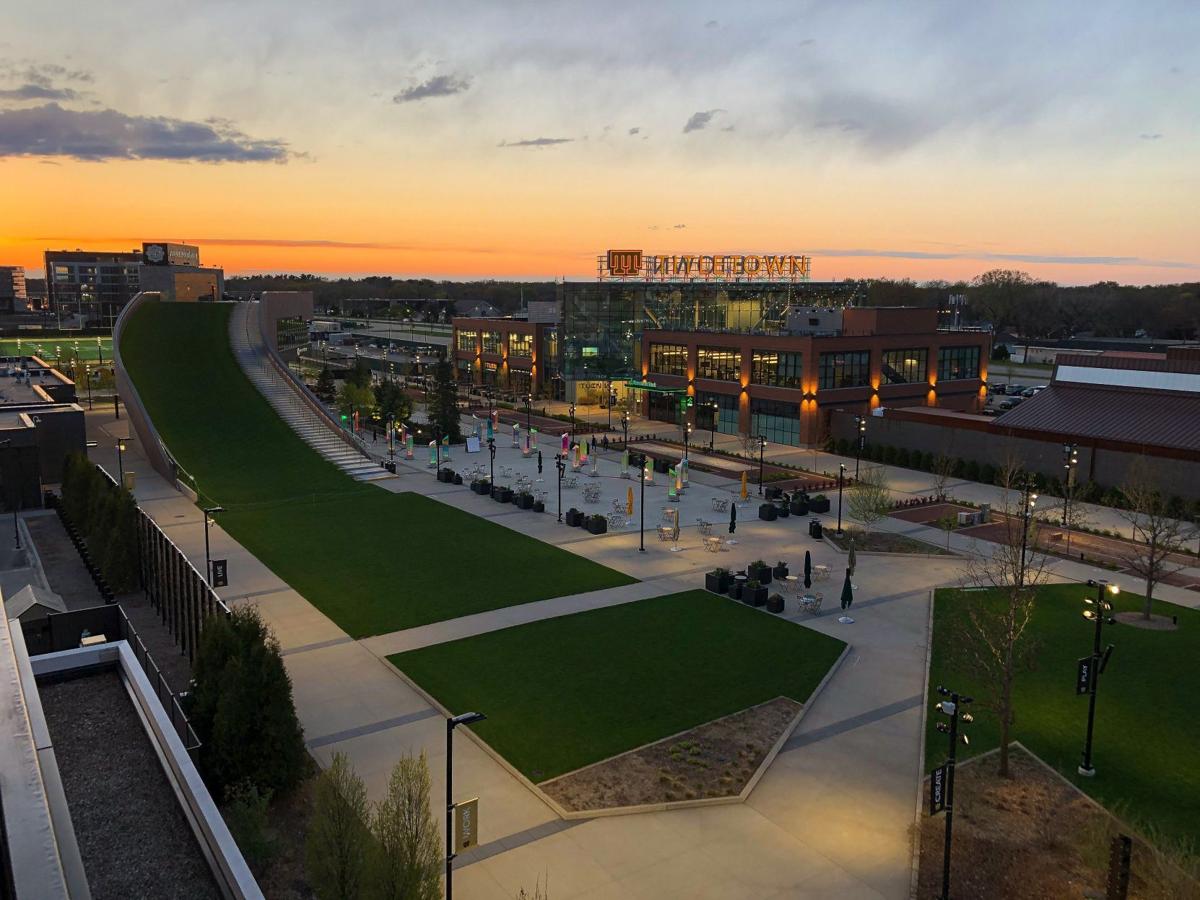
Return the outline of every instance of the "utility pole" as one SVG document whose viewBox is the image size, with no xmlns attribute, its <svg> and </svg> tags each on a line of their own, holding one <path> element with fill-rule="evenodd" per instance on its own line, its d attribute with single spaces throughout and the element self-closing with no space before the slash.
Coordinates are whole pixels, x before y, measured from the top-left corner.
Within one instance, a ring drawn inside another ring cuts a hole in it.
<svg viewBox="0 0 1200 900">
<path fill-rule="evenodd" d="M 1069 517 L 1069 506 L 1074 484 L 1076 467 L 1078 463 L 1077 444 L 1063 444 L 1063 466 L 1065 470 L 1065 475 L 1063 483 L 1063 528 L 1065 532 L 1065 551 L 1068 558 L 1070 554 L 1071 527 Z"/>
</svg>

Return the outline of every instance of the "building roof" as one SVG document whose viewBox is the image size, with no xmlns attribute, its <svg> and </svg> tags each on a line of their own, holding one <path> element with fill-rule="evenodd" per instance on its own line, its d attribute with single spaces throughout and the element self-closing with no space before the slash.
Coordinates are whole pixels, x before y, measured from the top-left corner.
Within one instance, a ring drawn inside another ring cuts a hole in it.
<svg viewBox="0 0 1200 900">
<path fill-rule="evenodd" d="M 1086 440 L 1103 440 L 1200 452 L 1200 394 L 1115 386 L 1084 385 L 1057 382 L 992 421 L 997 428 L 1033 429 Z"/>
<path fill-rule="evenodd" d="M 33 584 L 29 584 L 4 600 L 4 608 L 5 616 L 10 619 L 16 619 L 23 615 L 36 605 L 40 606 L 48 612 L 67 612 L 66 603 L 60 595 L 53 591 Z"/>
</svg>

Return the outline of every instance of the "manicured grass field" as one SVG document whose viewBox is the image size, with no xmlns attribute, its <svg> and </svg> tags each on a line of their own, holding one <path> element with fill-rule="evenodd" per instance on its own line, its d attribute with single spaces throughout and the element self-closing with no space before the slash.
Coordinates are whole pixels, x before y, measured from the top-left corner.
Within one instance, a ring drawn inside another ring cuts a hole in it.
<svg viewBox="0 0 1200 900">
<path fill-rule="evenodd" d="M 382 633 L 515 604 L 631 583 L 634 579 L 570 553 L 416 494 L 396 494 L 354 481 L 314 452 L 290 430 L 242 373 L 227 343 L 228 305 L 146 304 L 134 317 L 123 337 L 122 356 L 164 441 L 196 482 L 204 502 L 225 506 L 219 521 L 233 536 L 355 638 Z"/>
<path fill-rule="evenodd" d="M 536 783 L 782 695 L 804 703 L 846 645 L 842 641 L 704 591 L 690 591 L 528 624 L 391 656 L 390 660 L 452 711 L 481 710 L 489 719 L 472 727 L 512 764 Z"/>
<path fill-rule="evenodd" d="M 1099 685 L 1093 752 L 1096 776 L 1089 779 L 1076 775 L 1085 739 L 1088 698 L 1074 694 L 1077 659 L 1091 653 L 1093 625 L 1082 617 L 1083 596 L 1094 596 L 1094 589 L 1081 585 L 1053 585 L 1040 588 L 1030 634 L 1039 644 L 1036 670 L 1017 676 L 1013 736 L 1106 806 L 1177 836 L 1200 839 L 1200 717 L 1196 715 L 1200 678 L 1200 611 L 1155 601 L 1155 613 L 1180 616 L 1178 631 L 1151 631 L 1120 624 L 1105 627 L 1104 641 L 1116 647 Z M 931 697 L 939 683 L 979 698 L 985 687 L 964 668 L 953 668 L 948 657 L 949 637 L 956 621 L 965 620 L 967 604 L 987 602 L 996 595 L 947 589 L 936 592 L 934 638 L 930 677 Z M 973 755 L 998 746 L 998 723 L 977 698 L 968 747 L 960 747 L 960 757 Z M 934 730 L 939 716 L 929 713 L 926 758 L 929 767 L 944 761 L 947 738 Z M 1143 601 L 1140 596 L 1123 593 L 1113 599 L 1115 611 L 1139 610 Z"/>
<path fill-rule="evenodd" d="M 30 332 L 28 337 L 0 339 L 0 355 L 8 356 L 20 354 L 27 355 L 35 354 L 52 363 L 56 361 L 56 355 L 60 347 L 63 356 L 73 353 L 77 343 L 79 350 L 79 356 L 84 360 L 99 360 L 102 356 L 105 363 L 110 363 L 112 359 L 112 339 L 108 337 L 100 337 L 101 344 L 98 350 L 96 336 L 88 336 L 76 337 L 72 335 L 62 336 L 43 335 L 37 332 Z"/>
</svg>

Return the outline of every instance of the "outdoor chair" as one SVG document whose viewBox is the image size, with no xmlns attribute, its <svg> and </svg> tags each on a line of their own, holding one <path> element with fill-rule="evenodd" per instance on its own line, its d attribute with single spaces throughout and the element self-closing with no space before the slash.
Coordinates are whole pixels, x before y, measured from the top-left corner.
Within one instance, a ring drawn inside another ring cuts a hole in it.
<svg viewBox="0 0 1200 900">
<path fill-rule="evenodd" d="M 657 529 L 658 539 L 662 542 L 670 542 L 673 538 L 673 528 L 669 526 L 661 525 Z"/>
<path fill-rule="evenodd" d="M 718 553 L 721 551 L 723 540 L 718 536 L 707 536 L 703 538 L 703 545 L 705 550 L 709 552 Z"/>
<path fill-rule="evenodd" d="M 728 498 L 713 497 L 712 500 L 712 507 L 714 512 L 727 512 L 729 502 Z"/>
<path fill-rule="evenodd" d="M 623 512 L 619 513 L 615 511 L 608 515 L 608 525 L 610 530 L 612 530 L 624 527 L 626 520 Z"/>
<path fill-rule="evenodd" d="M 698 521 L 699 532 L 703 535 L 710 535 L 712 532 L 712 523 L 702 518 L 701 517 Z"/>
<path fill-rule="evenodd" d="M 823 597 L 822 593 L 817 592 L 804 595 L 800 598 L 800 610 L 815 615 L 819 614 Z"/>
</svg>

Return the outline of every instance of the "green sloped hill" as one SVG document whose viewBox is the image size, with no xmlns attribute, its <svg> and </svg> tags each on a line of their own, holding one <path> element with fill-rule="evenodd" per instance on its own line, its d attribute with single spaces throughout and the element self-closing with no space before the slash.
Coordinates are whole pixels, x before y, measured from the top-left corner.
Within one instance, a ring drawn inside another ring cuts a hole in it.
<svg viewBox="0 0 1200 900">
<path fill-rule="evenodd" d="M 242 373 L 227 342 L 230 305 L 155 303 L 138 308 L 122 333 L 122 359 L 164 443 L 195 480 L 203 502 L 222 505 L 221 526 L 354 638 L 377 634 L 517 604 L 631 583 L 633 578 L 417 494 L 397 494 L 356 482 L 326 461 L 291 431 Z"/>
</svg>

